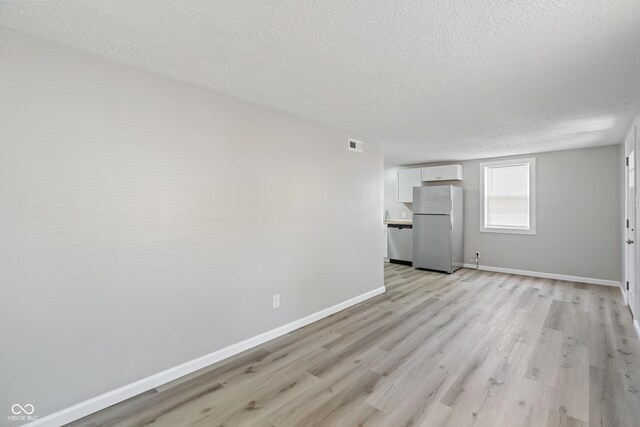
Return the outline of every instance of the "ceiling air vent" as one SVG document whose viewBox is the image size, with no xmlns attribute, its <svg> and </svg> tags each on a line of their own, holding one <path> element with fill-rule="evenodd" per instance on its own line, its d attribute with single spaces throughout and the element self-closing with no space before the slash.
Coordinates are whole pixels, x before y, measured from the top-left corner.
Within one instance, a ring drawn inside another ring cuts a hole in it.
<svg viewBox="0 0 640 427">
<path fill-rule="evenodd" d="M 348 148 L 350 151 L 359 152 L 363 152 L 363 142 L 361 141 L 356 140 L 352 139 L 348 139 Z"/>
</svg>

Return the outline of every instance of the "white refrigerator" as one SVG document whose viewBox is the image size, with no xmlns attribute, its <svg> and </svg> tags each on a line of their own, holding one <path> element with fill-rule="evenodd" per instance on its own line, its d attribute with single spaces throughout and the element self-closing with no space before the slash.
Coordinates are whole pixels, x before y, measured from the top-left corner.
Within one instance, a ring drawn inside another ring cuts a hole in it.
<svg viewBox="0 0 640 427">
<path fill-rule="evenodd" d="M 462 267 L 464 262 L 463 247 L 463 188 L 450 185 L 441 185 L 443 186 L 414 187 L 412 211 L 413 209 L 413 266 L 417 268 L 440 271 L 451 273 Z"/>
</svg>

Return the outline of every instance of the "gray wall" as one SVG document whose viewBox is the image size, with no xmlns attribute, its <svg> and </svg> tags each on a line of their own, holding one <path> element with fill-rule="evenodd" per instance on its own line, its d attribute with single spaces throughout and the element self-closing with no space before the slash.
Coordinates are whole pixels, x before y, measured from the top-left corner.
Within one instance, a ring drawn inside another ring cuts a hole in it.
<svg viewBox="0 0 640 427">
<path fill-rule="evenodd" d="M 383 164 L 381 145 L 365 139 L 364 154 L 348 152 L 346 139 L 354 135 L 230 98 L 0 27 L 0 281 L 1 285 L 0 424 L 6 422 L 5 409 L 16 403 L 33 403 L 40 417 L 219 349 L 383 286 L 381 231 Z M 272 310 L 272 294 L 281 293 L 281 309 Z"/>
<path fill-rule="evenodd" d="M 481 252 L 481 265 L 610 280 L 621 280 L 620 267 L 621 250 L 620 243 L 620 201 L 619 178 L 621 163 L 618 145 L 542 153 L 519 157 L 536 157 L 537 234 L 533 236 L 479 232 L 479 163 L 490 159 L 462 161 L 464 172 L 462 185 L 465 190 L 465 262 L 475 257 L 475 251 Z M 385 195 L 385 209 L 389 209 Z"/>
<path fill-rule="evenodd" d="M 481 264 L 490 266 L 612 280 L 620 280 L 619 269 L 620 252 L 619 239 L 620 214 L 619 207 L 618 175 L 620 166 L 618 147 L 614 146 L 544 153 L 532 155 L 536 160 L 536 214 L 537 234 L 533 236 L 479 232 L 478 161 L 464 162 L 465 214 L 465 260 L 473 258 L 476 251 L 481 251 Z"/>
</svg>

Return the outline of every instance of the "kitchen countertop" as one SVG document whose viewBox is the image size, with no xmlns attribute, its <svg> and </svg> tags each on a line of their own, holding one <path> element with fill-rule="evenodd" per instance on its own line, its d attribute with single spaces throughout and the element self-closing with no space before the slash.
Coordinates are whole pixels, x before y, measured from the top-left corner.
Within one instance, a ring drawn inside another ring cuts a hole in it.
<svg viewBox="0 0 640 427">
<path fill-rule="evenodd" d="M 412 225 L 413 223 L 413 221 L 408 219 L 391 219 L 387 220 L 384 220 L 383 223 L 389 225 Z"/>
</svg>

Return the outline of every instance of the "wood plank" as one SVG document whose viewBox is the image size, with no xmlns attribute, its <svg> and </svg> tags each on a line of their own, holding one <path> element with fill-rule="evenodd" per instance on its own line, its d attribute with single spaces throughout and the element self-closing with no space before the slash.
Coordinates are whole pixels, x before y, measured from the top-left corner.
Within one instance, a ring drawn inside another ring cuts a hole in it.
<svg viewBox="0 0 640 427">
<path fill-rule="evenodd" d="M 638 404 L 637 399 L 625 392 L 621 374 L 610 370 L 591 366 L 590 369 L 590 425 L 595 426 L 618 426 L 633 427 L 638 425 Z"/>
</svg>

